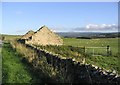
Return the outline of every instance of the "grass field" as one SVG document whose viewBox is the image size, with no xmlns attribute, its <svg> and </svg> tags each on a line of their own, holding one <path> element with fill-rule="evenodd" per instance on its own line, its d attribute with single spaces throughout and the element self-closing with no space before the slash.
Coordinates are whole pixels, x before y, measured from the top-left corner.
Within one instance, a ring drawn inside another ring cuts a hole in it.
<svg viewBox="0 0 120 85">
<path fill-rule="evenodd" d="M 107 47 L 107 45 L 109 45 L 113 54 L 119 53 L 118 52 L 118 38 L 102 38 L 98 39 L 100 38 L 96 39 L 83 39 L 69 38 L 63 38 L 64 42 L 65 45 L 78 46 L 92 47 Z M 95 49 L 95 51 L 99 50 L 101 49 Z M 104 49 L 103 48 L 103 50 L 104 50 Z"/>
<path fill-rule="evenodd" d="M 18 39 L 22 36 L 18 35 L 6 35 L 2 34 L 4 35 L 0 35 L 0 40 L 3 36 L 4 37 L 4 41 L 11 41 L 15 39 Z"/>
<path fill-rule="evenodd" d="M 29 83 L 31 79 L 31 77 L 29 73 L 26 69 L 24 65 L 20 62 L 19 57 L 20 57 L 16 52 L 15 54 L 10 45 L 11 44 L 4 44 L 3 50 L 2 51 L 3 61 L 2 65 L 3 63 L 3 83 Z"/>
<path fill-rule="evenodd" d="M 119 61 L 120 59 L 120 55 L 116 53 L 118 53 L 118 38 L 107 38 L 101 39 L 103 38 L 99 39 L 84 39 L 68 38 L 63 38 L 64 42 L 64 45 L 78 47 L 76 46 L 85 47 L 83 46 L 88 47 L 106 47 L 108 44 L 111 48 L 111 50 L 113 55 L 111 56 L 86 56 L 86 62 L 92 64 L 93 64 L 102 68 L 106 68 L 105 69 L 113 71 L 114 70 L 118 73 L 120 74 L 120 65 Z M 3 56 L 3 77 L 4 75 L 3 80 L 3 82 L 21 83 L 36 82 L 40 81 L 40 78 L 36 77 L 38 76 L 36 75 L 31 74 L 31 71 L 28 70 L 30 70 L 26 65 L 25 66 L 23 62 L 21 62 L 21 56 L 17 53 L 11 48 L 10 44 L 4 44 L 2 52 Z M 53 46 L 54 47 L 48 47 L 49 52 L 51 49 L 53 50 L 51 51 L 55 51 L 52 48 L 54 48 L 56 49 L 55 53 L 63 53 L 62 55 L 68 56 L 67 55 L 69 54 L 65 53 L 66 52 L 70 50 L 67 48 L 65 48 L 65 49 L 61 47 L 62 48 L 58 49 Z M 20 37 L 21 36 L 14 36 L 14 38 L 11 36 L 6 36 L 6 41 L 8 38 L 8 41 L 16 39 Z M 70 55 L 72 54 L 73 55 L 72 57 L 76 55 L 76 52 L 74 52 L 70 51 Z M 96 50 L 94 51 L 101 51 L 98 49 Z M 64 49 L 64 52 L 61 52 L 63 51 Z M 25 51 L 24 49 L 23 51 Z M 61 49 L 63 50 L 60 50 Z M 116 55 L 118 56 L 115 56 Z"/>
<path fill-rule="evenodd" d="M 3 83 L 34 83 L 38 82 L 41 83 L 41 81 L 39 77 L 35 74 L 32 67 L 29 67 L 31 66 L 26 64 L 28 63 L 24 63 L 23 59 L 19 53 L 18 53 L 13 49 L 12 48 L 10 44 L 9 43 L 5 43 L 3 46 L 2 51 L 3 60 L 2 65 L 3 65 L 2 69 L 3 75 L 2 73 L 3 78 L 3 80 L 2 78 Z"/>
<path fill-rule="evenodd" d="M 86 58 L 86 63 L 88 63 L 93 64 L 102 68 L 106 68 L 105 69 L 113 71 L 114 70 L 118 73 L 120 73 L 120 62 L 119 64 L 120 55 L 118 53 L 118 38 L 113 38 L 97 39 L 84 39 L 68 38 L 63 38 L 64 40 L 64 45 L 66 46 L 43 46 L 39 48 L 44 49 L 45 49 L 49 51 L 50 52 L 57 54 L 59 54 L 67 58 L 74 58 L 79 61 L 81 61 L 81 58 L 85 57 L 84 56 L 82 57 L 77 54 L 79 54 L 81 50 L 78 48 L 73 48 L 76 47 L 85 47 L 83 46 L 88 47 L 107 47 L 107 45 L 109 45 L 111 49 L 112 53 L 112 55 L 108 56 L 93 56 L 89 55 L 89 54 L 85 56 Z M 106 53 L 106 49 L 101 49 L 97 48 L 99 49 L 95 49 L 95 53 L 96 51 L 100 52 L 101 51 L 102 53 Z M 72 47 L 68 47 L 65 45 L 74 46 Z"/>
<path fill-rule="evenodd" d="M 116 70 L 120 75 L 120 65 L 119 61 L 120 59 L 120 55 L 117 53 L 119 52 L 118 49 L 118 40 L 120 39 L 116 38 L 105 38 L 101 39 L 103 38 L 97 39 L 83 39 L 69 38 L 64 38 L 64 45 L 78 46 L 93 47 L 106 47 L 108 45 L 111 47 L 112 55 L 107 57 L 108 56 L 89 56 L 86 58 L 86 62 L 90 63 L 103 68 L 111 70 Z M 103 51 L 104 54 L 105 50 L 95 49 L 95 51 Z"/>
<path fill-rule="evenodd" d="M 80 62 L 81 62 L 84 57 L 86 61 L 86 63 L 93 64 L 100 67 L 105 69 L 108 70 L 112 71 L 114 70 L 118 73 L 120 73 L 120 66 L 119 68 L 120 64 L 119 61 L 120 57 L 119 55 L 115 56 L 116 55 L 106 56 L 101 56 L 103 55 L 99 56 L 92 56 L 88 54 L 86 55 L 81 55 L 83 51 L 80 47 L 78 49 L 75 43 L 77 43 L 78 43 L 76 39 L 70 39 L 68 38 L 65 43 L 66 43 L 65 46 L 40 46 L 36 46 L 40 48 L 40 49 L 44 49 L 50 52 L 61 55 L 62 56 L 68 58 L 73 58 Z M 91 46 L 89 41 L 89 40 L 83 40 L 83 41 L 81 39 L 82 44 L 83 42 L 84 41 L 84 45 L 86 44 L 85 41 L 88 42 L 89 42 L 89 45 L 87 45 L 88 47 Z M 114 47 L 113 43 L 112 44 L 109 40 L 109 44 L 113 46 L 112 47 L 116 50 L 119 48 L 117 47 L 115 47 L 116 45 Z M 96 48 L 98 46 L 102 46 L 98 43 L 104 44 L 102 43 L 100 41 L 95 44 Z M 113 39 L 111 41 L 115 43 L 118 44 L 118 42 L 112 41 L 113 40 L 115 40 Z M 67 45 L 73 45 L 73 47 L 71 46 L 66 46 Z M 93 47 L 94 45 L 94 41 L 92 45 Z M 79 45 L 80 46 L 84 47 L 81 45 L 83 44 Z M 115 52 L 114 54 L 118 52 L 113 51 Z M 99 50 L 100 49 L 96 50 L 99 51 Z M 107 38 L 106 41 L 107 43 Z M 115 39 L 116 41 L 118 40 Z M 73 41 L 74 43 L 72 43 Z M 69 43 L 71 44 L 68 44 Z M 103 52 L 104 54 L 104 51 Z"/>
</svg>

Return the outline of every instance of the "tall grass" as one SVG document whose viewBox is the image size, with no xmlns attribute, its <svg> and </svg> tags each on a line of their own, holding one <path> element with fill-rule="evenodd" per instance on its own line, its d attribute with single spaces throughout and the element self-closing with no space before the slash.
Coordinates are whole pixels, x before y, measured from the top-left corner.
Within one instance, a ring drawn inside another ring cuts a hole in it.
<svg viewBox="0 0 120 85">
<path fill-rule="evenodd" d="M 34 69 L 36 69 L 35 73 L 41 78 L 43 83 L 50 83 L 63 82 L 62 77 L 59 72 L 58 70 L 53 67 L 51 67 L 53 66 L 49 64 L 48 65 L 47 60 L 45 56 L 41 54 L 41 56 L 38 56 L 37 52 L 34 50 L 30 48 L 26 47 L 27 46 L 18 42 L 14 41 L 15 42 L 11 42 L 13 48 L 15 48 L 17 52 L 20 52 L 18 53 L 22 54 L 22 56 L 28 63 L 32 65 Z"/>
<path fill-rule="evenodd" d="M 0 85 L 2 82 L 2 56 L 1 52 L 2 48 L 2 44 L 0 44 Z"/>
<path fill-rule="evenodd" d="M 3 66 L 2 70 L 3 74 L 3 84 L 9 83 L 13 84 L 14 83 L 21 83 L 25 84 L 36 83 L 41 83 L 43 85 L 47 83 L 54 82 L 55 82 L 53 78 L 54 78 L 55 74 L 52 74 L 55 72 L 50 65 L 49 67 L 48 65 L 43 58 L 38 62 L 38 58 L 37 60 L 33 59 L 31 61 L 31 58 L 33 55 L 34 54 L 30 52 L 34 52 L 32 51 L 34 50 L 28 49 L 23 45 L 19 43 L 15 42 L 13 43 L 12 43 L 12 47 L 10 43 L 4 43 L 2 51 L 3 61 Z M 13 45 L 16 45 L 16 48 L 13 49 Z M 37 61 L 39 64 L 39 66 L 35 66 L 37 65 Z M 34 55 L 35 56 L 35 52 Z M 37 54 L 36 56 L 37 58 Z"/>
<path fill-rule="evenodd" d="M 21 62 L 20 55 L 14 51 L 9 43 L 5 43 L 3 46 L 2 50 L 3 62 L 2 60 L 3 64 L 2 62 L 3 68 L 2 67 L 3 77 L 3 83 L 30 83 L 32 78 L 32 77 L 26 69 L 26 68 Z"/>
<path fill-rule="evenodd" d="M 57 56 L 61 56 L 67 58 L 74 58 L 80 62 L 81 60 L 82 62 L 82 59 L 86 56 L 84 55 L 85 51 L 84 53 L 85 49 L 84 47 L 78 47 L 68 46 L 62 45 L 64 46 L 57 46 L 49 45 L 45 46 L 37 45 L 33 45 L 35 46 L 39 49 L 46 50 L 51 53 L 54 54 L 59 55 Z"/>
</svg>

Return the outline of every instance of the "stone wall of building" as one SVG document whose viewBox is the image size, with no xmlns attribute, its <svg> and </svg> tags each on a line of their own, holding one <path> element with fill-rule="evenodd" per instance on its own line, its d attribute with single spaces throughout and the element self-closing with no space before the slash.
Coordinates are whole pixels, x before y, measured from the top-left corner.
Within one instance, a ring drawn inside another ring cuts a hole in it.
<svg viewBox="0 0 120 85">
<path fill-rule="evenodd" d="M 28 37 L 31 37 L 34 33 L 35 32 L 31 30 L 29 31 L 19 39 L 23 40 L 24 39 L 25 40 L 30 38 Z"/>
<path fill-rule="evenodd" d="M 45 26 L 42 27 L 37 31 L 33 34 L 35 35 L 32 35 L 30 39 L 26 41 L 26 44 L 30 44 L 43 45 L 62 45 L 63 43 L 63 41 L 60 36 L 59 36 L 50 30 Z"/>
</svg>

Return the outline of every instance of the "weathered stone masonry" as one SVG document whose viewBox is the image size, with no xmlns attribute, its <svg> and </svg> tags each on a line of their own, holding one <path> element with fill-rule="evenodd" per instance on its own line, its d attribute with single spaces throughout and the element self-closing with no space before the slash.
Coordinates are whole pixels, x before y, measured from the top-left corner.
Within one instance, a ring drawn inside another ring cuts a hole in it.
<svg viewBox="0 0 120 85">
<path fill-rule="evenodd" d="M 97 83 L 95 84 L 106 83 L 119 85 L 120 83 L 120 77 L 118 76 L 115 75 L 117 74 L 113 74 L 110 72 L 104 71 L 103 69 L 94 67 L 95 66 L 85 64 L 81 64 L 80 62 L 73 61 L 72 59 L 68 59 L 60 57 L 56 55 L 50 53 L 43 50 L 38 49 L 35 47 L 28 45 L 25 46 L 29 48 L 36 50 L 34 51 L 37 52 L 39 57 L 44 56 L 46 57 L 47 61 L 47 63 L 51 65 L 61 73 L 61 76 L 64 76 L 65 82 L 70 83 L 85 83 L 92 84 Z"/>
</svg>

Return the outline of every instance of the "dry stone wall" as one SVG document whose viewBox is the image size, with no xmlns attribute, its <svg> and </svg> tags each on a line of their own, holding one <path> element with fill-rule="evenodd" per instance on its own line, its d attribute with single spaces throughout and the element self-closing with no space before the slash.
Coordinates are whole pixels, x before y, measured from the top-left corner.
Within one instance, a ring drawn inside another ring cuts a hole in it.
<svg viewBox="0 0 120 85">
<path fill-rule="evenodd" d="M 36 49 L 38 48 L 27 44 L 26 43 L 26 47 L 30 48 L 34 50 L 35 50 L 35 53 L 36 51 L 39 57 L 44 56 L 46 59 L 48 64 L 49 64 L 59 71 L 62 77 L 63 77 L 64 83 L 80 83 L 95 84 L 101 84 L 103 83 L 108 84 L 112 84 L 119 85 L 120 83 L 120 77 L 118 75 L 111 72 L 109 72 L 98 67 L 93 65 L 87 64 L 82 64 L 79 62 L 73 61 L 73 59 L 71 59 L 63 58 L 57 55 L 55 55 L 44 50 Z M 39 61 L 39 58 L 38 59 Z"/>
</svg>

